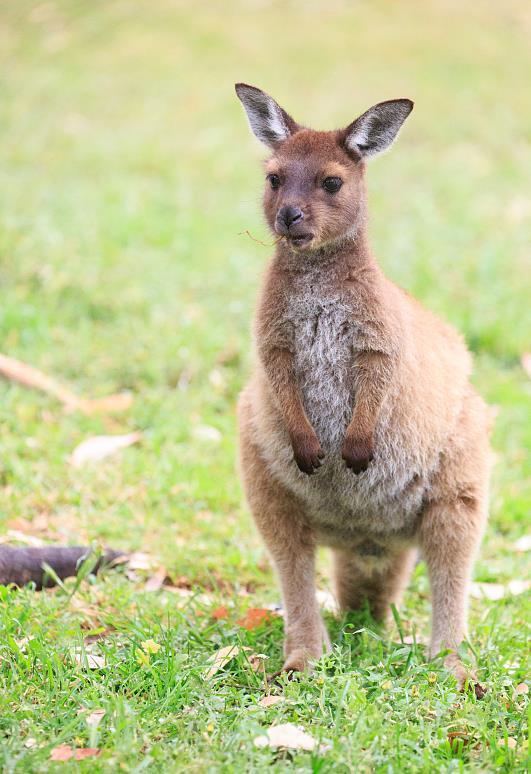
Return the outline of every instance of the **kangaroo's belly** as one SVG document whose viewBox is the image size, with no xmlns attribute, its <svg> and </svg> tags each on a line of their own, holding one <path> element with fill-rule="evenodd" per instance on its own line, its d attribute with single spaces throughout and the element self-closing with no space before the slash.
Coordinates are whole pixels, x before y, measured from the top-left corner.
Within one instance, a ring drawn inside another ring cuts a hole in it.
<svg viewBox="0 0 531 774">
<path fill-rule="evenodd" d="M 258 409 L 257 442 L 272 474 L 304 503 L 306 515 L 314 527 L 319 540 L 332 545 L 339 545 L 372 536 L 407 539 L 414 535 L 431 475 L 438 463 L 438 455 L 424 456 L 416 440 L 415 416 L 405 422 L 401 416 L 403 399 L 398 384 L 391 384 L 379 412 L 374 439 L 374 458 L 366 471 L 356 474 L 347 468 L 340 454 L 346 429 L 351 420 L 355 401 L 355 373 L 357 352 L 362 348 L 359 331 L 350 309 L 338 299 L 306 298 L 293 302 L 290 308 L 295 335 L 294 368 L 303 405 L 325 453 L 321 468 L 311 476 L 302 473 L 294 462 L 290 439 L 266 382 L 261 393 L 268 409 Z"/>
<path fill-rule="evenodd" d="M 375 457 L 366 471 L 356 474 L 347 468 L 339 452 L 328 453 L 318 471 L 311 476 L 301 473 L 291 459 L 286 466 L 273 464 L 280 479 L 305 505 L 305 513 L 319 536 L 320 542 L 338 546 L 366 537 L 393 537 L 398 540 L 414 538 L 425 495 L 429 485 L 429 476 L 422 473 L 401 471 L 395 478 L 376 449 Z M 286 458 L 292 450 L 286 448 Z"/>
<path fill-rule="evenodd" d="M 327 304 L 320 301 L 310 315 L 307 308 L 295 324 L 295 371 L 304 408 L 326 454 L 321 467 L 312 477 L 300 472 L 295 464 L 289 439 L 284 435 L 277 435 L 276 449 L 281 448 L 281 453 L 274 452 L 270 459 L 276 475 L 305 502 L 307 514 L 322 542 L 337 545 L 359 539 L 360 535 L 409 535 L 413 533 L 425 489 L 425 477 L 419 474 L 414 463 L 408 461 L 408 455 L 399 433 L 393 430 L 392 401 L 382 406 L 375 436 L 375 458 L 366 471 L 357 475 L 347 468 L 341 457 L 341 449 L 346 429 L 351 420 L 355 401 L 356 333 L 349 310 L 336 302 Z"/>
</svg>

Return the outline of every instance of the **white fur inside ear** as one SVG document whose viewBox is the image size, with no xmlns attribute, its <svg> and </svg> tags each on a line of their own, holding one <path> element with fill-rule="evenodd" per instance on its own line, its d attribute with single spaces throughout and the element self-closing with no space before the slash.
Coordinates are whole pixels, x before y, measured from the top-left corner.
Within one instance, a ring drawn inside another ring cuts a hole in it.
<svg viewBox="0 0 531 774">
<path fill-rule="evenodd" d="M 257 89 L 240 88 L 238 94 L 244 106 L 251 129 L 259 140 L 269 147 L 273 147 L 290 137 L 290 131 L 285 121 L 279 106 L 271 97 Z"/>
<path fill-rule="evenodd" d="M 396 138 L 403 123 L 411 111 L 414 104 L 409 100 L 404 99 L 380 103 L 371 108 L 353 122 L 347 131 L 345 142 L 347 148 L 365 158 L 370 157 L 387 150 Z"/>
</svg>

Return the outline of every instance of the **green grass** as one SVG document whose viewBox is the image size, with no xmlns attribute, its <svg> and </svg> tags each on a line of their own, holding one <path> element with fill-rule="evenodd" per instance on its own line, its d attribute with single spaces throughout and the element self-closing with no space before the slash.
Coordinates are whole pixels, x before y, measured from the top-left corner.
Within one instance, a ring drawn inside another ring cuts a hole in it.
<svg viewBox="0 0 531 774">
<path fill-rule="evenodd" d="M 242 499 L 235 467 L 235 400 L 250 369 L 249 323 L 259 279 L 270 251 L 240 234 L 246 229 L 267 241 L 260 213 L 261 151 L 250 135 L 232 84 L 241 79 L 265 87 L 300 120 L 322 129 L 346 123 L 378 100 L 410 95 L 417 105 L 393 152 L 372 164 L 369 174 L 373 245 L 387 274 L 463 331 L 475 355 L 475 384 L 498 413 L 493 439 L 496 455 L 490 524 L 475 572 L 476 580 L 502 582 L 525 577 L 526 557 L 512 547 L 529 526 L 529 381 L 519 361 L 529 343 L 531 110 L 529 91 L 531 17 L 523 3 L 391 2 L 169 2 L 19 2 L 0 9 L 0 350 L 49 372 L 88 397 L 129 389 L 136 395 L 132 410 L 112 418 L 66 414 L 52 398 L 0 381 L 0 512 L 3 526 L 64 544 L 90 540 L 149 552 L 174 578 L 188 578 L 195 593 L 145 592 L 143 580 L 129 581 L 122 570 L 107 573 L 94 582 L 43 593 L 0 590 L 0 754 L 5 771 L 47 771 L 54 746 L 100 746 L 101 757 L 68 766 L 89 771 L 259 771 L 263 770 L 412 772 L 525 770 L 525 696 L 513 695 L 526 670 L 528 603 L 524 595 L 493 602 L 472 600 L 471 641 L 488 694 L 481 702 L 458 693 L 438 662 L 426 663 L 422 647 L 401 644 L 397 626 L 381 633 L 367 617 L 328 621 L 334 638 L 334 654 L 319 664 L 314 675 L 271 688 L 286 700 L 267 709 L 257 703 L 268 689 L 243 652 L 212 679 L 205 679 L 208 659 L 219 646 L 239 643 L 267 656 L 268 673 L 280 666 L 282 627 L 278 617 L 249 632 L 237 623 L 247 609 L 279 599 L 272 575 Z M 101 464 L 74 471 L 66 461 L 75 444 L 91 434 L 144 430 L 144 442 Z M 271 723 L 296 722 L 332 748 L 327 753 L 279 753 L 255 747 L 252 740 Z M 419 564 L 401 613 L 403 630 L 427 634 L 429 606 L 425 568 Z M 88 670 L 72 658 L 84 637 L 105 627 L 115 629 L 88 649 L 106 658 L 104 669 Z M 87 726 L 86 716 L 97 707 L 107 711 L 97 730 Z M 148 661 L 138 653 L 149 638 L 162 646 Z M 203 440 L 200 425 L 217 428 L 219 441 Z M 210 613 L 222 604 L 230 617 L 217 621 Z M 326 555 L 322 555 L 320 585 L 326 588 Z M 466 743 L 447 741 L 458 730 Z"/>
</svg>

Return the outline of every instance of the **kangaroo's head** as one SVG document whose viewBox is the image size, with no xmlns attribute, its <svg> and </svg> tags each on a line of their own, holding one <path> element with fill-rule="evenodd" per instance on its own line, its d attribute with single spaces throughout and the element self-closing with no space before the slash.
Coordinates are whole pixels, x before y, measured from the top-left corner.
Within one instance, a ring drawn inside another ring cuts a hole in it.
<svg viewBox="0 0 531 774">
<path fill-rule="evenodd" d="M 389 148 L 396 137 L 401 126 L 413 108 L 413 102 L 408 99 L 391 100 L 375 105 L 342 130 L 322 132 L 304 128 L 294 121 L 272 98 L 258 88 L 241 83 L 236 85 L 236 92 L 244 107 L 252 130 L 256 137 L 274 152 L 266 163 L 266 176 L 264 207 L 267 220 L 273 232 L 285 238 L 292 249 L 299 251 L 316 249 L 355 234 L 365 213 L 364 160 Z"/>
</svg>

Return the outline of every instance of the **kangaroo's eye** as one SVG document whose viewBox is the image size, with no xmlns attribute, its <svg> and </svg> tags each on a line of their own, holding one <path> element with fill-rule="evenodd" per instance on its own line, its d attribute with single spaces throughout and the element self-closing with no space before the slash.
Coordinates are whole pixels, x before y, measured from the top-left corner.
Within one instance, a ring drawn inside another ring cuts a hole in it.
<svg viewBox="0 0 531 774">
<path fill-rule="evenodd" d="M 267 174 L 267 179 L 270 183 L 272 189 L 275 190 L 279 188 L 281 183 L 280 178 L 278 175 L 274 174 Z"/>
<path fill-rule="evenodd" d="M 344 182 L 338 177 L 328 177 L 323 180 L 322 187 L 329 193 L 334 193 L 338 192 Z"/>
</svg>

